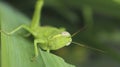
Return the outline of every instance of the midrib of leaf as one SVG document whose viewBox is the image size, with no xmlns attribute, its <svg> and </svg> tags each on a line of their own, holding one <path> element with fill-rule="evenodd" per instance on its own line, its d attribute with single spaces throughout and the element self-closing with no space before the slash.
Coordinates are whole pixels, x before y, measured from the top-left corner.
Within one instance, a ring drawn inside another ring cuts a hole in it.
<svg viewBox="0 0 120 67">
<path fill-rule="evenodd" d="M 61 58 L 57 56 L 50 53 L 48 53 L 44 51 L 40 50 L 39 56 L 36 59 L 36 61 L 31 62 L 31 59 L 34 55 L 34 50 L 33 41 L 29 40 L 28 38 L 24 37 L 25 33 L 25 30 L 20 30 L 18 31 L 14 34 L 9 36 L 2 33 L 1 36 L 1 59 L 2 57 L 1 62 L 1 67 L 74 67 L 74 66 L 67 63 Z M 8 5 L 0 2 L 0 14 L 1 18 L 0 16 L 1 22 L 1 29 L 4 31 L 9 32 L 21 25 L 23 24 L 27 24 L 31 21 L 30 20 L 20 13 L 12 8 Z"/>
</svg>

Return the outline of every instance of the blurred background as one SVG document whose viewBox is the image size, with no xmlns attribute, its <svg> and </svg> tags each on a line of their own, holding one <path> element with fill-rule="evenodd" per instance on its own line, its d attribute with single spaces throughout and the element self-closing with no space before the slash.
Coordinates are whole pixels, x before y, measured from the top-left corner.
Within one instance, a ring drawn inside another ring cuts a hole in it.
<svg viewBox="0 0 120 67">
<path fill-rule="evenodd" d="M 120 67 L 120 0 L 45 0 L 45 3 L 42 11 L 42 15 L 41 22 L 42 20 L 42 25 L 49 25 L 57 27 L 65 27 L 67 31 L 68 31 L 72 34 L 80 30 L 81 32 L 77 34 L 73 37 L 73 41 L 76 42 L 80 43 L 85 45 L 87 47 L 82 47 L 78 45 L 73 44 L 69 45 L 71 46 L 65 47 L 56 51 L 52 51 L 53 53 L 62 57 L 63 58 L 68 62 L 77 66 L 78 67 Z M 34 8 L 34 7 L 36 0 L 1 0 L 3 1 L 10 4 L 11 5 L 21 12 L 28 16 L 31 20 L 33 14 Z M 88 47 L 89 45 L 89 49 Z"/>
</svg>

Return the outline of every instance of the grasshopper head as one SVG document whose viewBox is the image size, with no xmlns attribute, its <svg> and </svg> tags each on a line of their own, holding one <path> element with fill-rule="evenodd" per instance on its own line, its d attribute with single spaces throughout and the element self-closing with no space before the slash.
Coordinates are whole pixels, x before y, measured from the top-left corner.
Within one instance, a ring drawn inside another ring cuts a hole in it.
<svg viewBox="0 0 120 67">
<path fill-rule="evenodd" d="M 66 31 L 63 31 L 53 36 L 49 41 L 50 50 L 56 50 L 65 46 L 71 45 L 69 44 L 73 41 L 72 40 L 70 33 Z"/>
</svg>

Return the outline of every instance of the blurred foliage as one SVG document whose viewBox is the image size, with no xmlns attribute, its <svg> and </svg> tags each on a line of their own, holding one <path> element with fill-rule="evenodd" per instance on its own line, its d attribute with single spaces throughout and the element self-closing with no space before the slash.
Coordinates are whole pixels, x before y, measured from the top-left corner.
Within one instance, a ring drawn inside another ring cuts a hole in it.
<svg viewBox="0 0 120 67">
<path fill-rule="evenodd" d="M 118 0 L 45 0 L 44 9 L 43 7 L 42 16 L 42 25 L 49 25 L 59 27 L 64 27 L 73 34 L 75 32 L 79 30 L 81 30 L 81 32 L 75 36 L 73 37 L 73 41 L 75 41 L 86 45 L 91 47 L 99 49 L 104 51 L 106 53 L 102 53 L 98 51 L 84 48 L 72 44 L 68 47 L 66 47 L 56 51 L 54 51 L 52 52 L 60 56 L 61 56 L 68 61 L 68 62 L 73 63 L 79 67 L 101 67 L 108 67 L 106 66 L 113 67 L 119 67 L 120 65 L 120 42 L 120 26 L 119 28 L 120 22 L 120 1 Z M 35 0 L 2 0 L 4 1 L 11 4 L 12 5 L 25 14 L 29 16 L 31 19 L 34 9 Z"/>
</svg>

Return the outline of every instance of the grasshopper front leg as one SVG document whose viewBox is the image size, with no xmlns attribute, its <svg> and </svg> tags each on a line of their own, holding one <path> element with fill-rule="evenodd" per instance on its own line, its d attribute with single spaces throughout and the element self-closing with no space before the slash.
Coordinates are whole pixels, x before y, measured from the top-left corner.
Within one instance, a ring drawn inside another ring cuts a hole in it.
<svg viewBox="0 0 120 67">
<path fill-rule="evenodd" d="M 34 42 L 34 50 L 35 56 L 32 58 L 37 58 L 39 54 L 38 51 L 38 44 L 45 44 L 47 42 L 45 40 L 37 39 L 35 39 Z M 47 53 L 48 52 L 51 50 L 47 49 Z"/>
<path fill-rule="evenodd" d="M 37 57 L 38 55 L 38 49 L 37 45 L 39 41 L 36 39 L 34 41 L 34 46 L 35 56 L 33 57 Z"/>
<path fill-rule="evenodd" d="M 39 39 L 35 39 L 34 42 L 34 50 L 35 56 L 33 57 L 38 57 L 38 44 L 43 44 L 47 43 L 43 40 Z"/>
<path fill-rule="evenodd" d="M 35 61 L 38 56 L 38 43 L 40 43 L 39 39 L 35 39 L 34 42 L 34 55 L 31 60 L 34 61 Z"/>
</svg>

